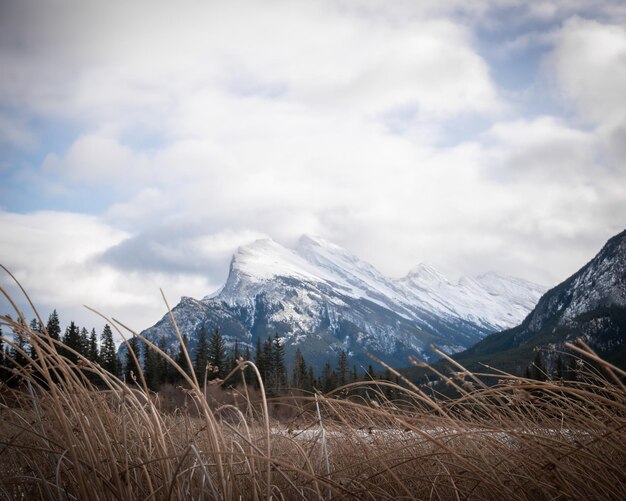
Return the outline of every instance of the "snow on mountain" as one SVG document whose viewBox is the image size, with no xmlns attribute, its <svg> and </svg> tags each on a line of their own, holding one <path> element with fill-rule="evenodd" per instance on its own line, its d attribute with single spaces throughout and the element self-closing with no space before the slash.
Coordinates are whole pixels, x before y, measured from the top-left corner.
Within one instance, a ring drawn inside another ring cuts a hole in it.
<svg viewBox="0 0 626 501">
<path fill-rule="evenodd" d="M 573 291 L 569 305 L 563 310 L 563 320 L 570 320 L 585 312 L 599 307 L 626 306 L 626 231 L 609 242 L 597 257 L 591 262 L 589 267 L 574 278 L 572 285 Z"/>
<path fill-rule="evenodd" d="M 548 371 L 556 370 L 557 361 L 562 359 L 562 353 L 566 351 L 565 342 L 573 342 L 580 337 L 601 356 L 610 362 L 626 368 L 626 230 L 608 241 L 597 255 L 577 272 L 560 284 L 545 293 L 534 308 L 519 325 L 511 329 L 492 334 L 455 358 L 471 369 L 486 361 L 492 367 L 521 374 L 540 353 L 544 367 Z M 528 283 L 488 274 L 479 279 L 484 286 L 495 293 L 509 294 L 512 290 L 528 290 Z"/>
<path fill-rule="evenodd" d="M 475 278 L 463 277 L 455 285 L 432 266 L 423 263 L 414 268 L 405 278 L 394 280 L 385 277 L 372 266 L 338 246 L 321 239 L 303 235 L 295 251 L 308 261 L 329 273 L 345 286 L 351 288 L 353 295 L 368 298 L 411 318 L 415 316 L 415 310 L 433 310 L 449 316 L 458 317 L 481 325 L 490 330 L 496 330 L 517 325 L 536 304 L 545 288 L 527 281 L 491 272 L 486 273 Z"/>
<path fill-rule="evenodd" d="M 241 246 L 233 258 L 233 267 L 252 278 L 268 280 L 276 276 L 292 277 L 304 280 L 319 280 L 319 270 L 315 266 L 311 266 L 300 256 L 295 252 L 282 246 L 270 239 L 262 239 L 245 246 Z"/>
<path fill-rule="evenodd" d="M 598 254 L 584 267 L 561 284 L 550 291 L 541 300 L 528 318 L 528 329 L 534 332 L 538 331 L 546 325 L 555 323 L 562 325 L 583 314 L 602 307 L 626 307 L 626 230 L 609 240 Z"/>
<path fill-rule="evenodd" d="M 545 289 L 541 286 L 518 279 L 490 272 L 476 277 L 463 277 L 456 283 L 451 282 L 431 266 L 422 264 L 399 281 L 412 292 L 415 298 L 413 303 L 421 303 L 426 307 L 445 315 L 455 316 L 480 325 L 489 330 L 499 330 L 519 324 L 537 302 Z"/>
<path fill-rule="evenodd" d="M 414 309 L 407 294 L 409 293 L 400 283 L 384 276 L 370 264 L 361 260 L 344 249 L 325 240 L 303 235 L 295 251 L 314 266 L 333 277 L 333 281 L 344 291 L 357 298 L 365 298 L 408 318 L 412 318 Z"/>
<path fill-rule="evenodd" d="M 225 334 L 253 347 L 257 338 L 277 333 L 284 337 L 287 352 L 298 347 L 318 363 L 333 357 L 340 348 L 349 351 L 361 363 L 370 363 L 363 352 L 368 351 L 396 365 L 406 364 L 407 354 L 413 354 L 429 360 L 434 356 L 429 345 L 434 344 L 451 353 L 463 350 L 496 329 L 513 325 L 533 307 L 542 289 L 534 284 L 490 273 L 474 278 L 463 278 L 455 285 L 430 266 L 420 265 L 403 278 L 398 280 L 386 277 L 371 265 L 338 246 L 320 238 L 303 235 L 295 249 L 288 249 L 269 239 L 259 240 L 239 248 L 232 259 L 228 279 L 221 290 L 193 304 L 193 320 L 189 320 L 186 310 L 192 303 L 181 304 L 174 309 L 174 316 L 186 325 L 191 336 L 203 326 L 211 330 L 223 319 L 232 329 Z M 152 336 L 170 335 L 165 321 L 147 331 Z M 204 307 L 204 313 L 199 313 L 199 303 Z"/>
<path fill-rule="evenodd" d="M 402 280 L 417 288 L 428 290 L 440 287 L 443 284 L 448 285 L 450 284 L 446 277 L 440 273 L 431 265 L 424 263 L 420 263 L 407 274 Z"/>
<path fill-rule="evenodd" d="M 291 278 L 308 283 L 314 283 L 322 281 L 330 277 L 320 276 L 319 271 L 310 265 L 293 251 L 282 246 L 270 239 L 262 239 L 245 246 L 240 246 L 232 259 L 228 278 L 218 297 L 229 305 L 249 304 L 251 299 L 270 282 L 277 277 Z"/>
</svg>

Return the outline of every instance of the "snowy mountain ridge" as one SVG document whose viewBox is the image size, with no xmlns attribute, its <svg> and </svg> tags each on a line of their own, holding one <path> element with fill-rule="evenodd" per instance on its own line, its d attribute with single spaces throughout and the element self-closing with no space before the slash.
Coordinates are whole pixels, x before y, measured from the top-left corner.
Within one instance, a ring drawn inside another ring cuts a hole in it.
<svg viewBox="0 0 626 501">
<path fill-rule="evenodd" d="M 255 290 L 262 290 L 268 282 L 278 277 L 295 279 L 311 283 L 323 283 L 354 298 L 364 298 L 392 310 L 408 319 L 414 319 L 417 310 L 425 309 L 474 322 L 490 330 L 496 330 L 514 326 L 521 322 L 539 299 L 545 288 L 530 282 L 489 271 L 476 277 L 462 277 L 455 285 L 431 265 L 421 263 L 401 279 L 387 278 L 370 264 L 351 254 L 341 247 L 317 237 L 303 235 L 295 249 L 288 249 L 269 239 L 258 240 L 248 245 L 240 247 L 233 258 L 227 283 L 217 296 L 230 305 L 248 303 Z M 242 277 L 247 287 L 242 291 Z"/>
<path fill-rule="evenodd" d="M 536 303 L 542 291 L 540 286 L 489 272 L 474 278 L 466 277 L 454 284 L 431 266 L 420 264 L 402 279 L 387 278 L 371 265 L 339 246 L 319 238 L 303 235 L 294 249 L 289 249 L 269 239 L 262 239 L 240 247 L 232 258 L 227 281 L 220 290 L 199 300 L 186 297 L 171 311 L 181 330 L 188 335 L 192 353 L 201 327 L 209 331 L 219 327 L 227 343 L 247 346 L 253 351 L 258 340 L 277 334 L 282 337 L 288 358 L 298 347 L 311 365 L 319 367 L 327 361 L 333 362 L 340 350 L 346 350 L 356 365 L 365 366 L 371 363 L 366 353 L 370 353 L 393 365 L 406 365 L 408 354 L 429 361 L 438 357 L 432 350 L 432 344 L 449 353 L 456 353 L 472 345 L 493 331 L 517 324 Z M 153 341 L 163 337 L 173 347 L 177 343 L 171 321 L 166 316 L 143 334 Z"/>
<path fill-rule="evenodd" d="M 270 239 L 262 239 L 240 247 L 232 258 L 227 280 L 222 289 L 197 301 L 185 297 L 173 310 L 174 317 L 187 333 L 193 351 L 195 338 L 201 327 L 211 330 L 219 326 L 228 343 L 238 342 L 253 349 L 258 339 L 279 333 L 289 354 L 299 347 L 309 362 L 317 366 L 334 358 L 339 350 L 345 350 L 361 365 L 370 363 L 366 351 L 393 365 L 406 365 L 409 353 L 429 361 L 435 357 L 430 345 L 435 345 L 449 353 L 455 353 L 472 345 L 490 333 L 519 323 L 537 302 L 544 289 L 540 286 L 494 273 L 462 278 L 455 285 L 431 266 L 421 264 L 402 279 L 388 278 L 371 265 L 341 247 L 320 238 L 303 235 L 294 249 L 287 248 Z M 174 343 L 172 323 L 166 317 L 143 333 L 151 338 L 167 337 Z"/>
</svg>

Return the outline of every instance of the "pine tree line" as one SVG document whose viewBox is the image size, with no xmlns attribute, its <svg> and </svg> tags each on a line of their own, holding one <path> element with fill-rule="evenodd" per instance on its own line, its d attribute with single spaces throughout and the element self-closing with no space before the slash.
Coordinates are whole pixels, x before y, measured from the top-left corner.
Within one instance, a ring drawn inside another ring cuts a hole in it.
<svg viewBox="0 0 626 501">
<path fill-rule="evenodd" d="M 525 368 L 525 377 L 531 379 L 542 381 L 551 380 L 566 380 L 575 381 L 580 379 L 582 368 L 580 359 L 574 355 L 563 352 L 558 352 L 549 357 L 540 349 L 536 349 L 533 362 Z"/>
<path fill-rule="evenodd" d="M 57 346 L 59 353 L 73 362 L 77 362 L 80 355 L 99 365 L 112 374 L 118 376 L 121 368 L 118 359 L 112 332 L 108 324 L 104 326 L 102 333 L 98 335 L 93 327 L 90 331 L 84 327 L 80 327 L 72 320 L 67 327 L 63 335 L 57 311 L 55 309 L 49 316 L 45 329 L 50 337 L 63 344 Z M 5 345 L 3 338 L 3 332 L 0 325 L 0 379 L 14 385 L 19 383 L 12 375 L 11 368 L 24 367 L 28 362 L 28 357 L 34 360 L 38 357 L 25 332 L 13 334 L 12 346 Z M 33 319 L 29 325 L 30 332 L 43 333 L 44 329 L 37 319 Z"/>
<path fill-rule="evenodd" d="M 285 355 L 284 339 L 276 334 L 265 339 L 257 338 L 255 356 L 251 358 L 250 347 L 246 345 L 243 351 L 236 340 L 231 350 L 227 349 L 225 341 L 219 329 L 215 328 L 209 336 L 203 326 L 198 335 L 198 342 L 191 358 L 196 378 L 202 385 L 205 380 L 228 386 L 237 386 L 244 381 L 258 388 L 260 383 L 251 371 L 246 371 L 245 376 L 239 371 L 235 371 L 241 361 L 249 360 L 254 362 L 261 376 L 265 390 L 269 396 L 281 395 L 288 391 L 299 390 L 306 392 L 320 391 L 328 392 L 350 383 L 364 380 L 369 381 L 385 378 L 392 381 L 392 374 L 376 374 L 371 366 L 364 375 L 359 375 L 356 366 L 350 367 L 347 353 L 343 350 L 339 352 L 335 366 L 329 362 L 325 364 L 320 374 L 316 373 L 313 366 L 307 364 L 301 350 L 297 348 L 289 372 Z M 179 372 L 167 363 L 157 351 L 146 346 L 143 348 L 144 374 L 149 388 L 157 390 L 164 384 L 182 384 L 183 378 Z M 185 372 L 189 373 L 189 368 L 183 351 L 180 346 L 174 350 L 165 347 L 165 340 L 161 339 L 156 343 L 162 351 L 168 354 Z M 183 335 L 183 344 L 188 345 L 187 335 Z M 126 367 L 133 363 L 127 357 Z M 139 353 L 139 346 L 132 347 Z M 228 381 L 223 379 L 230 374 Z"/>
<path fill-rule="evenodd" d="M 250 359 L 249 348 L 244 353 L 240 353 L 238 342 L 236 342 L 231 354 L 227 353 L 226 344 L 218 327 L 208 336 L 205 328 L 203 326 L 198 335 L 198 343 L 194 351 L 190 356 L 193 371 L 198 381 L 202 384 L 206 381 L 221 380 L 236 367 L 240 358 Z M 143 372 L 149 389 L 158 390 L 163 384 L 179 384 L 183 382 L 184 378 L 178 369 L 168 363 L 166 358 L 158 351 L 144 344 L 140 349 L 139 340 L 135 338 L 128 342 L 137 354 L 141 353 L 143 361 Z M 174 350 L 166 346 L 166 340 L 162 338 L 155 343 L 159 350 L 169 355 L 182 371 L 189 375 L 191 371 L 185 353 L 180 345 Z M 129 352 L 126 357 L 126 377 L 132 377 L 130 372 L 134 367 L 134 362 Z M 185 350 L 189 353 L 189 344 L 187 335 L 182 335 Z M 229 384 L 234 385 L 241 379 L 235 378 L 229 379 Z"/>
<path fill-rule="evenodd" d="M 306 392 L 320 391 L 325 393 L 347 384 L 361 380 L 391 379 L 390 374 L 376 375 L 370 365 L 364 376 L 360 376 L 355 366 L 351 367 L 345 349 L 338 352 L 336 364 L 326 363 L 319 374 L 306 362 L 301 350 L 297 348 L 288 372 L 283 338 L 276 334 L 265 339 L 257 338 L 254 360 L 247 345 L 242 349 L 237 340 L 229 351 L 218 327 L 209 334 L 203 326 L 198 335 L 198 342 L 191 355 L 192 369 L 199 382 L 212 381 L 221 384 L 224 378 L 236 369 L 241 361 L 250 360 L 256 364 L 267 392 L 271 395 L 279 395 L 289 390 L 300 390 Z M 109 373 L 122 378 L 129 384 L 139 380 L 140 367 L 149 389 L 157 390 L 166 384 L 178 385 L 183 383 L 184 377 L 158 352 L 134 337 L 127 340 L 128 346 L 123 360 L 119 359 L 111 328 L 107 323 L 101 333 L 79 326 L 72 320 L 63 333 L 58 314 L 55 309 L 49 316 L 45 329 L 51 338 L 60 342 L 58 349 L 61 354 L 73 362 L 78 362 L 79 355 L 98 364 Z M 24 335 L 13 334 L 13 348 L 4 345 L 0 326 L 0 380 L 11 381 L 11 367 L 24 366 L 28 361 L 27 355 L 35 360 L 37 354 Z M 163 337 L 155 342 L 161 351 L 171 357 L 184 372 L 190 374 L 189 364 L 181 346 L 167 346 L 166 341 Z M 249 370 L 245 375 L 236 370 L 223 384 L 227 386 L 236 386 L 242 383 L 245 377 L 247 383 L 259 386 L 257 379 Z M 43 326 L 34 318 L 29 325 L 31 332 L 43 332 Z M 188 337 L 183 333 L 183 342 L 189 353 Z"/>
</svg>

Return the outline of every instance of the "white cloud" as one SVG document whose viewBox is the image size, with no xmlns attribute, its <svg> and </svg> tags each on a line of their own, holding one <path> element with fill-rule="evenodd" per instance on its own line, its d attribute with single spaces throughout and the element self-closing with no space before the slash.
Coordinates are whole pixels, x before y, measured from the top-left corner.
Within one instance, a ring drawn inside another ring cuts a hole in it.
<svg viewBox="0 0 626 501">
<path fill-rule="evenodd" d="M 624 161 L 626 155 L 626 104 L 624 97 L 624 88 L 626 88 L 626 24 L 609 24 L 578 18 L 574 18 L 565 23 L 558 36 L 555 48 L 547 61 L 552 65 L 557 84 L 564 94 L 580 119 L 594 128 L 598 145 L 607 165 L 612 168 L 614 173 L 623 179 L 625 175 Z"/>
<path fill-rule="evenodd" d="M 32 270 L 33 276 L 26 277 L 35 280 L 46 270 L 83 263 L 102 249 L 120 242 L 127 235 L 98 221 L 96 217 L 62 212 L 40 212 L 29 214 L 16 214 L 0 211 L 0 232 L 4 237 L 1 242 L 1 254 L 10 260 L 6 265 Z"/>
<path fill-rule="evenodd" d="M 48 154 L 43 163 L 43 172 L 71 179 L 91 183 L 98 183 L 115 184 L 122 180 L 144 181 L 148 176 L 149 168 L 145 156 L 134 153 L 127 147 L 120 144 L 116 139 L 99 134 L 86 134 L 77 139 L 62 158 L 55 154 Z"/>
<path fill-rule="evenodd" d="M 528 183 L 539 186 L 548 181 L 569 184 L 589 175 L 592 170 L 603 169 L 595 163 L 594 155 L 596 147 L 594 135 L 569 127 L 552 117 L 542 116 L 531 121 L 523 120 L 496 123 L 485 136 L 488 142 L 494 142 L 497 146 L 491 153 L 490 167 L 494 177 L 506 180 L 513 180 L 517 183 Z"/>
<path fill-rule="evenodd" d="M 602 24 L 598 22 L 575 18 L 566 23 L 560 32 L 551 61 L 554 65 L 558 83 L 583 118 L 595 124 L 623 122 L 626 118 L 626 103 L 624 99 L 624 90 L 626 86 L 626 26 Z"/>
<path fill-rule="evenodd" d="M 98 259 L 99 263 L 107 264 L 120 270 L 132 272 L 165 273 L 204 277 L 209 283 L 221 285 L 227 277 L 228 265 L 234 251 L 239 245 L 268 236 L 257 231 L 245 230 L 223 230 L 213 231 L 203 228 L 201 224 L 188 222 L 179 224 L 163 224 L 137 234 L 105 250 Z"/>
<path fill-rule="evenodd" d="M 106 220 L 131 230 L 133 237 L 105 251 L 105 262 L 119 270 L 210 277 L 217 286 L 225 277 L 230 254 L 239 245 L 265 234 L 289 245 L 302 233 L 321 234 L 371 261 L 388 274 L 400 276 L 421 260 L 432 261 L 457 273 L 474 273 L 494 268 L 549 284 L 563 278 L 585 262 L 607 236 L 619 228 L 621 211 L 601 210 L 601 206 L 623 207 L 624 195 L 594 158 L 597 146 L 594 134 L 574 129 L 551 117 L 498 123 L 477 142 L 441 150 L 413 143 L 409 138 L 389 134 L 377 126 L 339 118 L 329 130 L 319 115 L 298 115 L 298 131 L 286 126 L 284 136 L 266 135 L 261 111 L 258 125 L 253 118 L 238 135 L 236 121 L 223 124 L 226 140 L 217 145 L 198 140 L 177 141 L 150 156 L 150 181 L 142 180 L 136 186 L 146 185 L 135 196 L 110 208 Z M 582 241 L 573 252 L 563 246 Z M 105 163 L 107 151 L 103 150 L 100 161 Z M 537 255 L 543 256 L 538 267 Z"/>
<path fill-rule="evenodd" d="M 123 321 L 127 318 L 132 327 L 139 329 L 157 321 L 166 311 L 158 289 L 163 287 L 170 300 L 175 303 L 181 295 L 202 295 L 208 289 L 215 288 L 220 284 L 211 284 L 204 276 L 198 275 L 120 270 L 102 263 L 100 257 L 105 250 L 122 242 L 127 238 L 127 234 L 107 225 L 95 217 L 61 212 L 40 212 L 28 214 L 15 214 L 0 211 L 0 253 L 2 264 L 12 271 L 25 288 L 44 317 L 56 307 L 64 324 L 73 319 L 85 326 L 102 326 L 101 319 L 80 306 L 86 304 L 106 315 L 116 317 Z M 32 314 L 7 276 L 2 274 L 0 281 L 11 292 L 29 318 Z M 8 304 L 2 310 L 8 312 L 10 308 Z"/>
<path fill-rule="evenodd" d="M 221 4 L 194 2 L 178 5 L 145 3 L 84 3 L 80 5 L 40 6 L 37 17 L 19 11 L 13 16 L 8 16 L 3 28 L 12 33 L 17 44 L 0 53 L 2 63 L 20 78 L 2 80 L 1 94 L 38 113 L 52 113 L 85 123 L 124 129 L 139 125 L 164 130 L 176 136 L 190 104 L 198 101 L 204 117 L 211 118 L 211 104 L 231 94 L 283 99 L 310 108 L 325 107 L 351 113 L 377 113 L 409 104 L 434 117 L 465 111 L 494 112 L 500 105 L 485 63 L 473 49 L 471 36 L 463 26 L 445 19 L 423 20 L 392 24 L 385 19 L 354 15 L 331 2 L 311 3 L 278 2 L 266 3 L 235 1 Z M 27 33 L 19 28 L 26 20 L 31 26 Z M 209 107 L 201 104 L 210 95 Z"/>
</svg>

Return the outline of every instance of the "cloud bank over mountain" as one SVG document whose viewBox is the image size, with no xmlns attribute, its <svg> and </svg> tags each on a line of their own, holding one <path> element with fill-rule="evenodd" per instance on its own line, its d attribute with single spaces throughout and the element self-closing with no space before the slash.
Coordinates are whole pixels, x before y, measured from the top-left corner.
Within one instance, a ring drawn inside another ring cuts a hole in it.
<svg viewBox="0 0 626 501">
<path fill-rule="evenodd" d="M 390 276 L 402 276 L 419 261 L 431 261 L 454 275 L 475 274 L 491 269 L 550 285 L 579 268 L 608 237 L 623 228 L 626 209 L 626 105 L 621 95 L 626 82 L 626 9 L 621 1 L 596 2 L 592 9 L 576 1 L 386 2 L 381 1 L 259 2 L 238 0 L 230 2 L 80 2 L 4 2 L 0 8 L 0 186 L 1 260 L 22 279 L 44 308 L 59 306 L 74 316 L 81 301 L 134 321 L 138 329 L 153 322 L 164 311 L 156 291 L 161 285 L 169 295 L 203 295 L 225 281 L 230 255 L 238 246 L 267 235 L 290 247 L 302 233 L 318 234 L 353 251 Z"/>
</svg>

